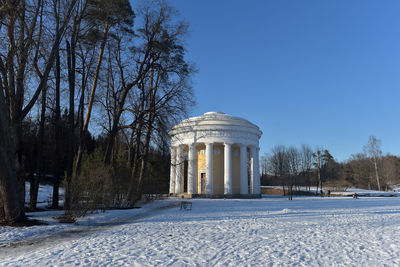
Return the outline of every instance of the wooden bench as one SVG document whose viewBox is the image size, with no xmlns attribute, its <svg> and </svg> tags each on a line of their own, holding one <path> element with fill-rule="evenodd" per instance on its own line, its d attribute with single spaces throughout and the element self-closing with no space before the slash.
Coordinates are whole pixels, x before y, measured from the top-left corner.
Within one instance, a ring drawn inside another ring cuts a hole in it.
<svg viewBox="0 0 400 267">
<path fill-rule="evenodd" d="M 181 201 L 180 210 L 184 209 L 185 210 L 191 210 L 192 208 L 192 202 L 188 201 Z"/>
</svg>

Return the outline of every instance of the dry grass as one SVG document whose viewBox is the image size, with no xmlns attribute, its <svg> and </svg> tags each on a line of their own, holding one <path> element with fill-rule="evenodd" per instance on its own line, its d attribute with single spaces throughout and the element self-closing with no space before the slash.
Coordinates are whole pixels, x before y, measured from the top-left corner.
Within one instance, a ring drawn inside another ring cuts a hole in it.
<svg viewBox="0 0 400 267">
<path fill-rule="evenodd" d="M 273 195 L 284 195 L 284 193 L 282 189 L 274 188 L 261 188 L 261 192 L 262 194 Z"/>
</svg>

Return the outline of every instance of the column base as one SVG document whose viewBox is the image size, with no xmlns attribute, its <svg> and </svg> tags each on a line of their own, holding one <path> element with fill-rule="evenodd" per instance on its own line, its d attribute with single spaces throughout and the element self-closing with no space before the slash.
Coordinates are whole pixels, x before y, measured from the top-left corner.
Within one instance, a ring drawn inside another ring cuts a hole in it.
<svg viewBox="0 0 400 267">
<path fill-rule="evenodd" d="M 220 194 L 189 194 L 187 193 L 177 194 L 172 193 L 168 195 L 171 197 L 178 198 L 190 198 L 188 199 L 195 198 L 200 198 L 219 199 L 250 199 L 261 198 L 261 194 L 232 194 L 228 195 Z"/>
</svg>

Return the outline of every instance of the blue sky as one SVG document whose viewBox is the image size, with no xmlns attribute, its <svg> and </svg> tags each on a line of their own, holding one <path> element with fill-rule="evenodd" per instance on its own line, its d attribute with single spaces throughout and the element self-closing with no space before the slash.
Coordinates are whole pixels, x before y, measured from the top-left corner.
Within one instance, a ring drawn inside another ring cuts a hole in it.
<svg viewBox="0 0 400 267">
<path fill-rule="evenodd" d="M 382 152 L 400 155 L 400 92 L 400 1 L 337 0 L 333 1 L 309 0 L 277 0 L 273 1 L 255 0 L 204 0 L 200 1 L 180 0 L 169 0 L 170 4 L 180 12 L 180 16 L 190 24 L 190 34 L 186 41 L 187 58 L 196 64 L 199 71 L 194 78 L 194 88 L 197 105 L 192 111 L 193 116 L 214 110 L 245 118 L 258 125 L 264 133 L 260 141 L 260 156 L 278 144 L 298 146 L 302 143 L 327 148 L 338 161 L 347 160 L 351 154 L 360 152 L 371 134 L 382 140 Z"/>
</svg>

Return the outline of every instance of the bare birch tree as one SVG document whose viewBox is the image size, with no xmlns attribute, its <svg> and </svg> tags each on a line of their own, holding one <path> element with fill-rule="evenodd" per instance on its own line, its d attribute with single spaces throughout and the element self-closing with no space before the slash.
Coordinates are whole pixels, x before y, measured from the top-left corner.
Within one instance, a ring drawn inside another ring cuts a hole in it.
<svg viewBox="0 0 400 267">
<path fill-rule="evenodd" d="M 369 156 L 374 167 L 376 181 L 377 183 L 377 190 L 381 190 L 379 173 L 378 172 L 378 163 L 380 160 L 382 156 L 381 145 L 381 140 L 378 139 L 374 136 L 370 136 L 368 142 L 369 143 L 364 146 L 364 153 Z"/>
</svg>

